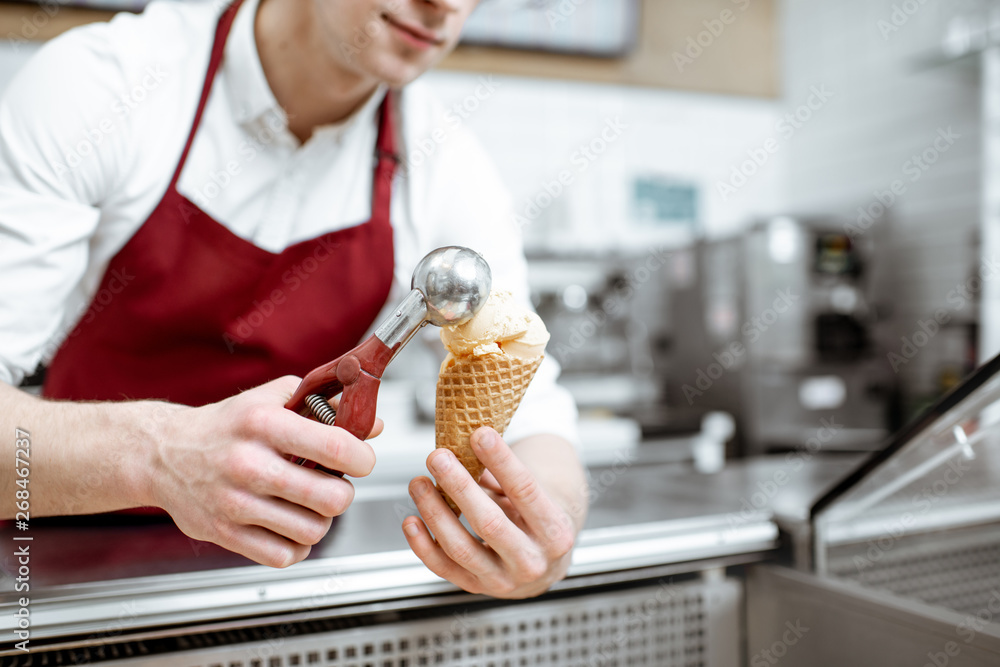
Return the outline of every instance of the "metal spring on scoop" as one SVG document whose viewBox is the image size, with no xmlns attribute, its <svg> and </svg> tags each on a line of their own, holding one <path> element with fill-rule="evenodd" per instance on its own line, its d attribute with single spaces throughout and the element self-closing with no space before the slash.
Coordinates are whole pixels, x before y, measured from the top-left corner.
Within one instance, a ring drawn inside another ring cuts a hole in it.
<svg viewBox="0 0 1000 667">
<path fill-rule="evenodd" d="M 327 425 L 333 426 L 336 416 L 336 411 L 323 396 L 316 394 L 310 394 L 305 397 L 304 401 L 318 420 Z"/>
</svg>

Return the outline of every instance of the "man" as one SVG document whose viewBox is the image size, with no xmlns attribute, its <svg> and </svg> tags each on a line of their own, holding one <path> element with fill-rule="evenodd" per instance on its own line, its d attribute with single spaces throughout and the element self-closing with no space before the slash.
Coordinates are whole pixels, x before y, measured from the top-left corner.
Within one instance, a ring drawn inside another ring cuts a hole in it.
<svg viewBox="0 0 1000 667">
<path fill-rule="evenodd" d="M 407 85 L 451 50 L 476 0 L 244 0 L 229 6 L 156 2 L 141 16 L 120 15 L 108 24 L 78 29 L 46 45 L 13 82 L 0 106 L 0 406 L 0 433 L 31 432 L 31 516 L 95 513 L 145 506 L 164 508 L 187 535 L 219 544 L 261 563 L 283 568 L 304 558 L 354 498 L 350 482 L 290 463 L 299 456 L 352 476 L 366 476 L 375 465 L 375 449 L 340 429 L 328 427 L 283 409 L 303 373 L 351 348 L 409 278 L 417 259 L 435 247 L 457 243 L 482 251 L 494 270 L 494 284 L 526 297 L 525 267 L 516 229 L 495 174 L 470 136 L 417 85 Z M 468 518 L 480 541 L 463 528 L 425 476 L 413 480 L 409 488 L 421 517 L 406 518 L 402 527 L 410 546 L 432 571 L 470 591 L 510 598 L 539 594 L 564 575 L 586 507 L 586 487 L 572 446 L 573 404 L 554 384 L 555 368 L 549 361 L 539 372 L 503 442 L 490 428 L 478 431 L 472 440 L 489 473 L 478 486 L 447 450 L 430 454 L 427 467 Z M 49 365 L 42 400 L 11 387 L 40 361 Z M 0 483 L 1 517 L 14 517 L 14 480 L 6 473 Z M 406 160 L 406 151 L 431 136 L 439 147 L 429 158 Z M 6 471 L 14 460 L 14 435 L 1 439 Z"/>
</svg>

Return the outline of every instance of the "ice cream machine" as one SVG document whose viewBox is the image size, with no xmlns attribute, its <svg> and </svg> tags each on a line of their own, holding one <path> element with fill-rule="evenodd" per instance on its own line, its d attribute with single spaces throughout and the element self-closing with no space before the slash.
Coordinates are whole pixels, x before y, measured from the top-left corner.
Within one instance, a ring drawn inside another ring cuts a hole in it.
<svg viewBox="0 0 1000 667">
<path fill-rule="evenodd" d="M 726 239 L 703 241 L 686 252 L 687 268 L 672 275 L 671 298 L 675 342 L 667 391 L 671 405 L 682 409 L 724 410 L 735 415 L 740 428 L 742 450 L 747 453 L 800 448 L 812 441 L 827 450 L 871 450 L 886 437 L 892 377 L 875 347 L 879 282 L 873 269 L 874 236 L 858 238 L 834 220 L 778 217 L 755 223 L 746 233 Z"/>
</svg>

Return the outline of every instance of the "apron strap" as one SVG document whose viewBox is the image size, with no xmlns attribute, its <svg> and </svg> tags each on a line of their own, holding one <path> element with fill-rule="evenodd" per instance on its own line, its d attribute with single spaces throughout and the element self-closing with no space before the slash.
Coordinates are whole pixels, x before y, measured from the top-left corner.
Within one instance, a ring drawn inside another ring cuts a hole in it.
<svg viewBox="0 0 1000 667">
<path fill-rule="evenodd" d="M 207 71 L 196 113 L 180 159 L 170 182 L 169 189 L 175 188 L 187 159 L 206 107 L 214 81 L 224 54 L 226 42 L 237 12 L 244 0 L 233 0 L 220 17 L 216 31 Z"/>
<path fill-rule="evenodd" d="M 396 132 L 395 117 L 396 105 L 398 101 L 394 91 L 388 90 L 380 108 L 379 127 L 375 150 L 375 169 L 373 177 L 372 202 L 372 218 L 388 220 L 391 207 L 392 184 L 396 168 L 401 160 L 396 150 L 395 130 Z"/>
</svg>

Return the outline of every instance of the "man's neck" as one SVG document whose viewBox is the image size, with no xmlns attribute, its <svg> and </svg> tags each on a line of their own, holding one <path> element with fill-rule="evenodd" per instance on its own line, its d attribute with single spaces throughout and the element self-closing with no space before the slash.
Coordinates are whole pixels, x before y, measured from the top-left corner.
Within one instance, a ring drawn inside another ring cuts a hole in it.
<svg viewBox="0 0 1000 667">
<path fill-rule="evenodd" d="M 254 32 L 264 74 L 277 101 L 288 115 L 290 131 L 302 142 L 307 141 L 317 127 L 342 121 L 363 105 L 377 87 L 378 82 L 348 70 L 338 63 L 331 54 L 331 49 L 317 29 L 313 3 L 299 0 L 269 0 L 261 2 L 255 22 Z"/>
</svg>

